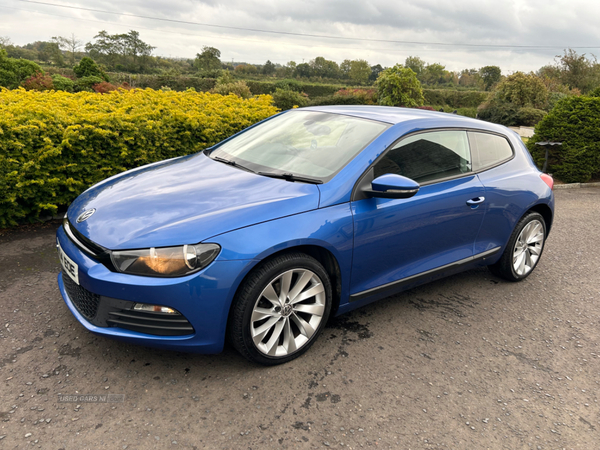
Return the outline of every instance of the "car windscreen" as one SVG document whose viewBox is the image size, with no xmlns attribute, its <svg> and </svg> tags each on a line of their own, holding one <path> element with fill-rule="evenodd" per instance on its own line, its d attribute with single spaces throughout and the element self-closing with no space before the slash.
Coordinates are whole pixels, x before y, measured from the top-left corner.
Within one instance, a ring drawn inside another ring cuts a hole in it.
<svg viewBox="0 0 600 450">
<path fill-rule="evenodd" d="M 253 171 L 264 173 L 289 173 L 294 175 L 315 178 L 325 182 L 340 170 L 374 139 L 390 126 L 386 123 L 337 114 L 308 111 L 289 111 L 254 127 L 224 143 L 211 152 L 211 157 L 228 160 Z"/>
</svg>

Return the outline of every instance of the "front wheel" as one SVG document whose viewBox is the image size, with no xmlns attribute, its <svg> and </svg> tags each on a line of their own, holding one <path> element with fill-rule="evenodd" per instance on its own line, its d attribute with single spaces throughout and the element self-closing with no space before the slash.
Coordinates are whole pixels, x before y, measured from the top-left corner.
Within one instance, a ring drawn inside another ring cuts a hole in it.
<svg viewBox="0 0 600 450">
<path fill-rule="evenodd" d="M 533 271 L 537 264 L 542 253 L 546 237 L 546 226 L 543 217 L 538 213 L 534 212 L 530 212 L 523 217 L 518 223 L 510 238 L 507 246 L 502 256 L 498 262 L 488 267 L 496 275 L 511 281 L 520 281 L 524 279 Z"/>
<path fill-rule="evenodd" d="M 327 321 L 331 308 L 332 290 L 328 274 L 319 262 L 306 254 L 298 253 L 290 253 L 275 258 L 264 263 L 252 272 L 241 287 L 234 302 L 229 329 L 230 338 L 235 348 L 249 360 L 266 365 L 274 365 L 287 362 L 303 354 L 313 343 Z"/>
</svg>

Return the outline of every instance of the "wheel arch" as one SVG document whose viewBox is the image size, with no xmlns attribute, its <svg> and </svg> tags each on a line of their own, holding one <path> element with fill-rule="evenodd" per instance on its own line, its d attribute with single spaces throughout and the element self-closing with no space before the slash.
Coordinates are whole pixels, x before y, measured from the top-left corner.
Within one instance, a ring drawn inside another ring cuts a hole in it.
<svg viewBox="0 0 600 450">
<path fill-rule="evenodd" d="M 543 217 L 546 227 L 546 238 L 549 233 L 552 226 L 553 218 L 553 213 L 551 208 L 546 204 L 542 204 L 535 205 L 525 212 L 522 217 L 523 217 L 528 213 L 533 211 L 539 213 Z"/>
<path fill-rule="evenodd" d="M 310 244 L 303 244 L 285 248 L 269 254 L 260 259 L 244 276 L 238 285 L 229 308 L 227 324 L 227 330 L 230 326 L 231 317 L 235 302 L 239 292 L 248 278 L 253 274 L 256 269 L 266 262 L 284 254 L 300 252 L 308 255 L 317 260 L 323 266 L 329 277 L 332 287 L 332 302 L 330 318 L 335 316 L 340 304 L 342 293 L 342 276 L 340 266 L 338 260 L 332 252 L 326 248 L 318 245 Z"/>
</svg>

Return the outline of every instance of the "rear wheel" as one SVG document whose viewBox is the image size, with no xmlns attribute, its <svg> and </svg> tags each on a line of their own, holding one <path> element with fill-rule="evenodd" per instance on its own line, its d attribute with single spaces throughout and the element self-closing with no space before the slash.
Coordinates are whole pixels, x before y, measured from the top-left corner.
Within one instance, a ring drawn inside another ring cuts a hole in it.
<svg viewBox="0 0 600 450">
<path fill-rule="evenodd" d="M 235 348 L 249 360 L 266 365 L 275 365 L 289 361 L 303 354 L 313 343 L 327 321 L 331 308 L 332 289 L 328 274 L 320 263 L 310 256 L 300 253 L 289 253 L 275 258 L 266 262 L 253 271 L 244 283 L 235 299 L 229 329 L 230 338 Z"/>
<path fill-rule="evenodd" d="M 546 237 L 546 228 L 544 218 L 538 213 L 534 212 L 530 212 L 521 219 L 513 232 L 506 248 L 500 260 L 493 265 L 489 266 L 490 270 L 496 275 L 511 281 L 520 281 L 524 279 L 533 271 L 537 264 L 542 253 Z"/>
</svg>

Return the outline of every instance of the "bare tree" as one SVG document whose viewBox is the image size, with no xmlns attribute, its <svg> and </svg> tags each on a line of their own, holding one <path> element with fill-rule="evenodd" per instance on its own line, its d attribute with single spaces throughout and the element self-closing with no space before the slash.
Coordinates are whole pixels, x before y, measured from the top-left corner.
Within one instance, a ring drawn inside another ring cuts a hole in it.
<svg viewBox="0 0 600 450">
<path fill-rule="evenodd" d="M 82 46 L 83 42 L 77 38 L 72 32 L 71 37 L 66 37 L 60 36 L 56 37 L 52 37 L 52 41 L 57 43 L 60 49 L 69 53 L 70 53 L 70 62 L 73 67 L 75 64 L 75 55 L 79 48 Z"/>
<path fill-rule="evenodd" d="M 6 47 L 12 44 L 12 43 L 9 37 L 5 36 L 0 36 L 0 48 Z"/>
</svg>

